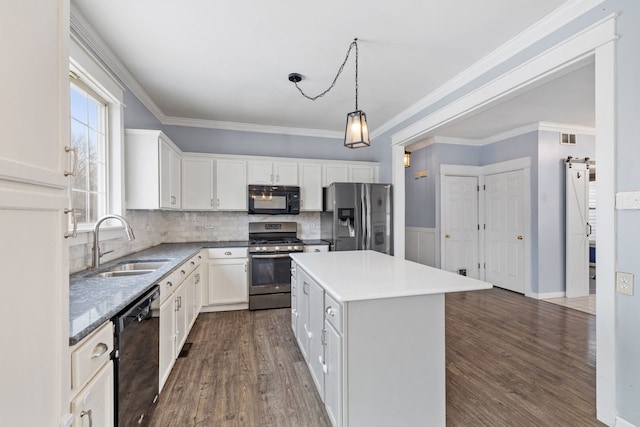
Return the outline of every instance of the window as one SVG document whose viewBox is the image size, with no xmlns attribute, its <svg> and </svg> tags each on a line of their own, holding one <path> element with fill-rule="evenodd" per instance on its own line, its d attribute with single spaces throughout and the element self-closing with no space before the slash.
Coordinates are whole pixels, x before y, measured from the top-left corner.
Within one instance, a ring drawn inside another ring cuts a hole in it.
<svg viewBox="0 0 640 427">
<path fill-rule="evenodd" d="M 107 196 L 108 180 L 108 164 L 107 113 L 107 103 L 88 88 L 76 81 L 71 81 L 70 88 L 71 122 L 71 147 L 78 149 L 78 166 L 76 176 L 72 178 L 70 186 L 70 196 L 71 204 L 75 209 L 79 226 L 89 226 L 108 212 L 108 200 Z"/>
</svg>

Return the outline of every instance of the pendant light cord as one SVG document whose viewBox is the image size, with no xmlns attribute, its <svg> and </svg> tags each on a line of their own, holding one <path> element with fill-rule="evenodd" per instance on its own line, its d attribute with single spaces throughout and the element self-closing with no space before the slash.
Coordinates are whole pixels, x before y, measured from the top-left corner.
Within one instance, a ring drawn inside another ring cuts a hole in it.
<svg viewBox="0 0 640 427">
<path fill-rule="evenodd" d="M 298 82 L 294 80 L 294 83 L 299 92 L 306 98 L 312 101 L 314 101 L 322 97 L 330 91 L 335 85 L 347 62 L 351 52 L 354 47 L 356 52 L 355 69 L 355 80 L 356 102 L 356 111 L 358 108 L 358 54 L 357 37 L 351 43 L 347 52 L 345 58 L 338 71 L 330 86 L 325 90 L 316 96 L 312 96 L 308 95 L 298 86 Z"/>
</svg>

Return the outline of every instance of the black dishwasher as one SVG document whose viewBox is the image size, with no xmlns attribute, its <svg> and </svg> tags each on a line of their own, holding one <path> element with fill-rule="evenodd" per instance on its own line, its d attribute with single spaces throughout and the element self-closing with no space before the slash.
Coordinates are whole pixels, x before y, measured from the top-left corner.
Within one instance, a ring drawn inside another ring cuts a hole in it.
<svg viewBox="0 0 640 427">
<path fill-rule="evenodd" d="M 115 426 L 120 427 L 131 427 L 148 425 L 151 412 L 158 396 L 159 384 L 159 317 L 152 317 L 152 307 L 157 308 L 155 302 L 160 294 L 159 288 L 155 286 L 122 313 L 115 318 L 116 330 L 116 339 L 114 355 L 115 383 Z"/>
</svg>

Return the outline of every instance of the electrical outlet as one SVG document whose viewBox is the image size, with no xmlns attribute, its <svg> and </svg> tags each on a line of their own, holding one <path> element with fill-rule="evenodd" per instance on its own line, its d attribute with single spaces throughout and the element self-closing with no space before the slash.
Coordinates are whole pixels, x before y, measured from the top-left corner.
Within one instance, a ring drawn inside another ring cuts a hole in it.
<svg viewBox="0 0 640 427">
<path fill-rule="evenodd" d="M 634 275 L 629 273 L 620 272 L 616 272 L 616 292 L 620 294 L 633 295 Z"/>
</svg>

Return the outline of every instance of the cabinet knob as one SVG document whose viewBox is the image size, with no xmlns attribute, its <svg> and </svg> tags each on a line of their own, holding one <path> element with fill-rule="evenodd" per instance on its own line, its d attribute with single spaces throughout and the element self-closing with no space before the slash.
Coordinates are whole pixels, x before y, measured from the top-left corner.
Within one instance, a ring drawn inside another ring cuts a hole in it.
<svg viewBox="0 0 640 427">
<path fill-rule="evenodd" d="M 314 252 L 320 252 L 320 249 L 316 249 L 318 248 L 314 249 Z"/>
<path fill-rule="evenodd" d="M 331 316 L 335 316 L 335 311 L 330 305 L 326 310 L 326 314 Z"/>
<path fill-rule="evenodd" d="M 232 255 L 232 252 L 228 251 L 227 250 L 224 254 L 228 256 Z"/>
<path fill-rule="evenodd" d="M 167 283 L 166 281 L 166 285 L 169 287 L 172 287 L 172 282 L 168 281 Z"/>
<path fill-rule="evenodd" d="M 184 270 L 182 270 L 180 271 L 182 275 L 185 275 L 186 273 L 186 271 Z"/>
<path fill-rule="evenodd" d="M 107 344 L 100 342 L 94 348 L 91 355 L 91 359 L 95 359 L 98 358 L 107 352 L 108 348 Z"/>
<path fill-rule="evenodd" d="M 191 261 L 190 263 L 192 266 L 195 265 L 195 261 Z"/>
<path fill-rule="evenodd" d="M 520 236 L 517 236 L 518 241 L 519 240 L 523 240 L 523 236 L 522 235 L 518 235 Z"/>
<path fill-rule="evenodd" d="M 446 233 L 444 237 L 446 238 L 450 238 L 450 234 L 447 233 L 447 235 Z"/>
</svg>

